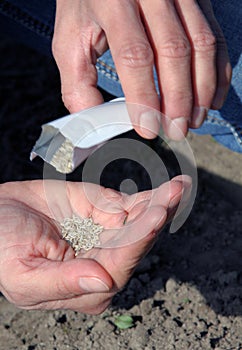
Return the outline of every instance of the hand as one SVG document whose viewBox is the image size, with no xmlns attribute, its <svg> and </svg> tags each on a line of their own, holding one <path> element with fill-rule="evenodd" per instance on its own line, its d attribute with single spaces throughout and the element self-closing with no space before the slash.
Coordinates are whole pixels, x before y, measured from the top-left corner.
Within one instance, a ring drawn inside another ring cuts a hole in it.
<svg viewBox="0 0 242 350">
<path fill-rule="evenodd" d="M 151 138 L 158 134 L 160 121 L 167 136 L 175 140 L 179 140 L 185 136 L 189 127 L 198 128 L 203 122 L 210 107 L 217 109 L 221 108 L 226 97 L 231 77 L 231 70 L 225 40 L 220 28 L 214 16 L 210 0 L 177 0 L 173 1 L 159 0 L 68 0 L 57 0 L 56 20 L 53 41 L 53 53 L 60 71 L 62 86 L 63 101 L 68 109 L 73 112 L 99 104 L 103 102 L 101 95 L 96 88 L 97 74 L 95 67 L 96 60 L 109 47 L 111 51 L 127 102 L 133 104 L 129 108 L 132 121 L 137 132 L 143 137 Z M 157 95 L 153 78 L 153 67 L 154 63 L 158 74 L 161 101 Z"/>
<path fill-rule="evenodd" d="M 137 264 L 153 245 L 158 232 L 165 224 L 177 207 L 182 195 L 183 189 L 190 188 L 189 180 L 180 176 L 152 191 L 148 191 L 129 196 L 96 185 L 80 183 L 71 183 L 59 181 L 32 181 L 8 183 L 0 186 L 0 290 L 10 302 L 21 308 L 28 309 L 69 309 L 92 314 L 100 313 L 108 306 L 114 294 L 126 284 Z M 83 217 L 92 216 L 93 220 L 104 226 L 103 238 L 106 239 L 106 233 L 115 228 L 117 237 L 125 237 L 131 240 L 130 244 L 114 248 L 94 248 L 75 257 L 73 249 L 61 237 L 59 227 L 57 223 L 60 217 L 70 216 L 70 208 Z M 62 194 L 63 187 L 68 195 L 68 200 L 66 203 Z M 124 226 L 124 220 L 127 215 L 127 221 Z"/>
</svg>

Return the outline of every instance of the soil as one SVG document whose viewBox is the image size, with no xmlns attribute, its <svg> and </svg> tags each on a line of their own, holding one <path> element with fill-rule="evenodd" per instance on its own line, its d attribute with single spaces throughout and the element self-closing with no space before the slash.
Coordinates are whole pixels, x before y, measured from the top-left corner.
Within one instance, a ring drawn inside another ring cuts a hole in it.
<svg viewBox="0 0 242 350">
<path fill-rule="evenodd" d="M 191 133 L 188 138 L 197 161 L 199 180 L 196 201 L 190 216 L 181 229 L 174 234 L 170 234 L 167 227 L 161 234 L 155 246 L 144 259 L 128 284 L 114 299 L 112 304 L 102 315 L 92 316 L 69 311 L 23 311 L 10 304 L 4 297 L 0 295 L 0 350 L 70 350 L 86 350 L 90 349 L 109 350 L 127 349 L 132 350 L 242 350 L 242 344 L 242 200 L 242 155 L 233 153 L 219 145 L 210 136 L 197 136 Z M 29 153 L 40 132 L 40 125 L 67 113 L 61 101 L 58 73 L 53 61 L 9 39 L 1 38 L 0 51 L 0 77 L 1 171 L 1 182 L 42 178 L 43 165 L 41 160 L 29 161 Z M 140 190 L 146 188 L 146 178 L 141 171 L 127 161 L 126 167 L 116 164 L 116 173 L 111 169 L 102 180 L 104 185 L 116 188 L 121 175 L 129 178 L 129 174 L 137 173 Z M 115 325 L 116 318 L 121 315 L 132 315 L 132 326 L 127 329 L 121 329 Z M 154 141 L 151 146 L 165 157 L 169 164 L 169 153 Z M 168 164 L 172 172 L 174 167 Z"/>
</svg>

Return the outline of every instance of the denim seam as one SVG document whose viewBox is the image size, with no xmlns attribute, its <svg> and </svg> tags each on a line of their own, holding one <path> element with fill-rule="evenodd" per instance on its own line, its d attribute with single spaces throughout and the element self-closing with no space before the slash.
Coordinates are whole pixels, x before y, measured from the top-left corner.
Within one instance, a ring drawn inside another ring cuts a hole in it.
<svg viewBox="0 0 242 350">
<path fill-rule="evenodd" d="M 21 24 L 32 31 L 34 31 L 38 34 L 46 38 L 51 39 L 53 35 L 53 31 L 50 26 L 47 25 L 34 18 L 27 13 L 23 11 L 19 8 L 2 0 L 0 4 L 0 12 L 4 15 Z"/>
<path fill-rule="evenodd" d="M 106 77 L 118 82 L 120 81 L 117 73 L 115 69 L 112 67 L 108 65 L 103 61 L 100 59 L 98 59 L 97 62 L 96 67 L 98 71 L 102 74 L 104 74 Z"/>
<path fill-rule="evenodd" d="M 242 138 L 241 140 L 242 132 L 242 128 L 238 126 L 220 119 L 208 115 L 207 119 L 210 123 L 222 126 L 229 128 L 232 133 L 234 136 L 237 142 L 241 147 L 242 145 Z"/>
</svg>

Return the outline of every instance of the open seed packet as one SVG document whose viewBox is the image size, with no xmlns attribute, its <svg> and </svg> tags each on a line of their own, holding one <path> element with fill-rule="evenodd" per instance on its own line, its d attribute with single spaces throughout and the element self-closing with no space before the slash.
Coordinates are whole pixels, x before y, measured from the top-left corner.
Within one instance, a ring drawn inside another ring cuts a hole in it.
<svg viewBox="0 0 242 350">
<path fill-rule="evenodd" d="M 85 159 L 108 140 L 132 129 L 132 124 L 129 117 L 124 98 L 120 98 L 107 103 L 76 113 L 64 117 L 53 121 L 47 124 L 42 125 L 42 132 L 31 153 L 30 158 L 32 160 L 37 156 L 41 157 L 44 161 L 55 167 L 57 171 L 66 174 L 70 173 L 76 169 Z"/>
</svg>

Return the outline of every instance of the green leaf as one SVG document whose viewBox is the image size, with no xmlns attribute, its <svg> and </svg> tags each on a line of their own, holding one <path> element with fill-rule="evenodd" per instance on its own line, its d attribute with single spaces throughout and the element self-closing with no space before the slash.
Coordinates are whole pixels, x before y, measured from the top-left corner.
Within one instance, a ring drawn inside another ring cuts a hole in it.
<svg viewBox="0 0 242 350">
<path fill-rule="evenodd" d="M 133 318 L 131 316 L 127 315 L 123 315 L 116 317 L 116 318 L 114 322 L 115 325 L 120 329 L 127 329 L 133 327 L 134 323 Z"/>
<path fill-rule="evenodd" d="M 185 298 L 181 301 L 185 304 L 189 304 L 191 301 L 189 298 Z"/>
</svg>

